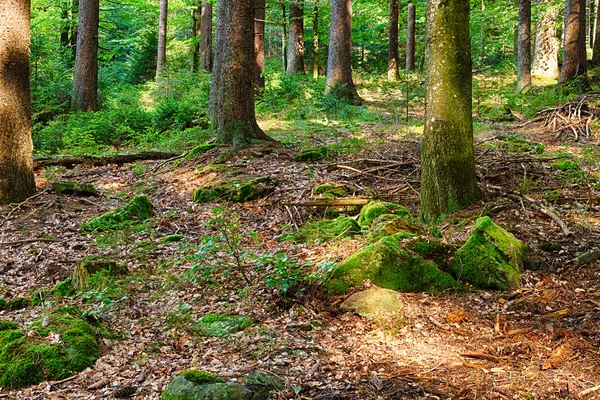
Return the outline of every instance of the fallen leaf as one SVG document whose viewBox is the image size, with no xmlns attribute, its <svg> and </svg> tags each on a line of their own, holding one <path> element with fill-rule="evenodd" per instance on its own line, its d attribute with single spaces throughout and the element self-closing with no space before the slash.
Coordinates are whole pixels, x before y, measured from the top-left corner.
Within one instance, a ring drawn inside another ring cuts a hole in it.
<svg viewBox="0 0 600 400">
<path fill-rule="evenodd" d="M 572 347 L 568 344 L 557 347 L 553 350 L 550 356 L 544 363 L 542 367 L 543 370 L 551 369 L 555 369 L 559 367 L 561 363 L 562 363 L 566 360 L 572 355 L 573 351 Z"/>
<path fill-rule="evenodd" d="M 552 319 L 561 319 L 569 315 L 570 313 L 569 309 L 565 309 L 561 310 L 558 310 L 556 311 L 545 315 L 545 317 Z"/>
<path fill-rule="evenodd" d="M 460 311 L 451 313 L 447 315 L 446 319 L 448 323 L 459 323 L 468 319 L 468 317 L 467 313 L 463 310 Z"/>
</svg>

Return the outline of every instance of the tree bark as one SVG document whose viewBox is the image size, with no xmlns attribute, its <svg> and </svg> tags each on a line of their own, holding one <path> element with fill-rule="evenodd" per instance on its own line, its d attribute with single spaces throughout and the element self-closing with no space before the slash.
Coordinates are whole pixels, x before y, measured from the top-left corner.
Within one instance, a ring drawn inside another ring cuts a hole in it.
<svg viewBox="0 0 600 400">
<path fill-rule="evenodd" d="M 254 79 L 255 88 L 262 88 L 265 86 L 265 82 L 263 74 L 264 70 L 265 50 L 265 0 L 254 0 L 255 10 L 254 19 L 254 41 L 255 63 L 255 81 Z"/>
<path fill-rule="evenodd" d="M 30 0 L 5 0 L 0 3 L 0 159 L 0 203 L 14 202 L 25 199 L 35 193 L 35 185 L 32 164 L 31 110 L 30 87 Z"/>
<path fill-rule="evenodd" d="M 79 4 L 78 21 L 77 50 L 74 72 L 74 76 L 72 102 L 72 110 L 97 111 L 99 108 L 97 96 L 98 84 L 98 38 L 99 16 L 99 4 L 98 0 L 80 0 Z"/>
<path fill-rule="evenodd" d="M 304 38 L 304 4 L 303 0 L 290 0 L 290 4 L 289 19 L 290 17 L 289 30 L 288 59 L 286 73 L 288 75 L 305 74 L 304 55 L 305 51 Z"/>
<path fill-rule="evenodd" d="M 532 70 L 532 74 L 538 76 L 550 79 L 558 79 L 559 75 L 558 60 L 558 39 L 555 25 L 557 17 L 557 7 L 553 4 L 554 0 L 538 0 L 538 4 L 541 6 L 542 10 L 535 29 L 534 56 Z"/>
<path fill-rule="evenodd" d="M 211 121 L 217 132 L 216 140 L 220 143 L 232 144 L 237 147 L 247 145 L 250 140 L 271 140 L 260 128 L 256 121 L 254 104 L 253 87 L 255 66 L 254 47 L 254 1 L 244 0 L 219 0 L 218 9 L 216 51 L 209 105 L 209 114 Z"/>
<path fill-rule="evenodd" d="M 74 61 L 76 58 L 77 47 L 78 27 L 78 20 L 79 0 L 73 0 L 71 7 L 71 23 L 70 44 L 72 52 L 72 60 Z"/>
<path fill-rule="evenodd" d="M 414 71 L 415 67 L 415 17 L 416 19 L 415 10 L 415 6 L 413 3 L 409 3 L 408 6 L 407 34 L 406 55 L 406 71 Z"/>
<path fill-rule="evenodd" d="M 589 19 L 588 26 L 588 30 L 589 44 L 590 48 L 593 48 L 594 44 L 595 26 L 595 14 L 596 16 L 595 8 L 597 1 L 598 0 L 589 0 L 589 10 L 588 17 L 589 15 L 588 21 Z"/>
<path fill-rule="evenodd" d="M 558 83 L 562 84 L 572 80 L 580 76 L 580 85 L 587 85 L 586 46 L 586 30 L 585 25 L 586 21 L 585 14 L 585 0 L 566 0 L 564 27 L 564 58 Z"/>
<path fill-rule="evenodd" d="M 596 6 L 595 19 L 596 20 L 595 27 L 595 39 L 593 49 L 592 64 L 596 66 L 600 64 L 600 24 L 598 20 L 600 16 L 600 6 L 598 5 Z"/>
<path fill-rule="evenodd" d="M 200 62 L 200 67 L 208 72 L 212 71 L 214 61 L 212 43 L 212 30 L 213 8 L 212 4 L 206 1 L 202 1 L 201 8 L 202 8 L 201 17 L 201 39 Z"/>
<path fill-rule="evenodd" d="M 429 0 L 427 6 L 426 39 L 426 67 L 425 122 L 422 149 L 421 208 L 422 217 L 428 223 L 434 224 L 449 213 L 476 203 L 482 197 L 476 180 L 472 122 L 472 64 L 469 31 L 469 0 Z"/>
<path fill-rule="evenodd" d="M 199 6 L 192 11 L 191 16 L 191 23 L 193 43 L 192 52 L 192 66 L 191 71 L 195 72 L 199 70 L 200 58 L 200 44 L 199 40 L 201 39 L 201 18 L 202 8 L 200 4 Z"/>
<path fill-rule="evenodd" d="M 285 73 L 287 70 L 287 26 L 286 22 L 287 18 L 285 2 L 281 4 L 282 10 L 282 17 L 283 15 L 282 26 L 283 30 L 282 31 L 282 51 L 283 69 Z"/>
<path fill-rule="evenodd" d="M 314 0 L 313 17 L 313 79 L 318 81 L 319 71 L 319 13 L 318 0 Z"/>
<path fill-rule="evenodd" d="M 532 81 L 531 78 L 531 0 L 519 0 L 519 11 L 518 34 L 517 68 L 517 93 L 527 93 L 531 88 Z"/>
<path fill-rule="evenodd" d="M 352 40 L 351 36 L 352 26 L 352 0 L 332 0 L 332 5 L 329 48 L 326 84 L 326 94 L 335 91 L 336 95 L 350 99 L 352 101 L 361 102 L 352 78 L 351 54 L 352 46 Z"/>
<path fill-rule="evenodd" d="M 157 82 L 161 76 L 163 71 L 166 64 L 166 46 L 167 34 L 168 12 L 168 0 L 160 0 L 160 11 L 159 18 L 158 37 L 157 56 L 156 77 Z"/>
<path fill-rule="evenodd" d="M 388 80 L 395 80 L 399 77 L 398 64 L 398 60 L 399 56 L 398 51 L 399 18 L 398 11 L 398 0 L 390 0 L 389 5 L 390 8 L 389 13 L 389 17 L 390 21 L 389 26 L 388 51 L 388 67 L 387 74 Z"/>
</svg>

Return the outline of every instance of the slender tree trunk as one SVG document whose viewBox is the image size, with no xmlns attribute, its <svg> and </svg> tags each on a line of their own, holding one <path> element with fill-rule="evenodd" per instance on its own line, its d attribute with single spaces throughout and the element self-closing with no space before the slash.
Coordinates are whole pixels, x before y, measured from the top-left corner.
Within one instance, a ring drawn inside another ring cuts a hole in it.
<svg viewBox="0 0 600 400">
<path fill-rule="evenodd" d="M 595 25 L 595 4 L 597 0 L 589 0 L 589 4 L 588 23 L 588 28 L 589 44 L 590 48 L 593 48 L 594 43 Z"/>
<path fill-rule="evenodd" d="M 191 16 L 191 21 L 193 42 L 192 55 L 192 72 L 195 72 L 199 70 L 200 58 L 200 46 L 199 37 L 201 40 L 201 22 L 202 8 L 200 4 L 197 8 L 192 11 Z"/>
<path fill-rule="evenodd" d="M 72 100 L 72 110 L 97 111 L 99 108 L 97 96 L 98 84 L 98 39 L 99 17 L 99 4 L 98 0 L 79 0 L 78 25 L 77 52 L 74 72 L 74 76 Z"/>
<path fill-rule="evenodd" d="M 265 0 L 254 0 L 255 7 L 254 22 L 254 40 L 255 62 L 256 67 L 255 70 L 255 78 L 254 82 L 256 88 L 262 88 L 265 86 L 265 82 L 263 74 L 264 70 L 265 50 Z"/>
<path fill-rule="evenodd" d="M 600 17 L 600 7 L 597 3 L 596 7 L 595 18 L 596 23 L 595 24 L 595 38 L 593 50 L 592 63 L 595 66 L 599 65 L 600 63 L 600 21 L 598 21 Z"/>
<path fill-rule="evenodd" d="M 427 6 L 426 39 L 426 69 L 425 122 L 422 149 L 421 212 L 425 222 L 434 224 L 449 213 L 476 203 L 482 197 L 476 180 L 472 120 L 472 66 L 469 29 L 470 0 L 429 0 Z"/>
<path fill-rule="evenodd" d="M 318 81 L 319 71 L 319 13 L 318 0 L 314 0 L 313 17 L 313 75 L 313 79 Z"/>
<path fill-rule="evenodd" d="M 206 1 L 202 1 L 201 6 L 202 10 L 201 15 L 201 39 L 200 62 L 200 67 L 206 71 L 211 73 L 213 66 L 213 60 L 212 37 L 213 33 L 212 30 L 213 8 L 212 4 Z"/>
<path fill-rule="evenodd" d="M 61 46 L 68 49 L 70 45 L 69 34 L 71 30 L 70 5 L 69 0 L 62 0 L 60 4 L 61 16 L 61 29 L 60 40 Z"/>
<path fill-rule="evenodd" d="M 399 45 L 398 42 L 399 25 L 398 16 L 398 0 L 390 0 L 389 5 L 389 17 L 390 21 L 389 26 L 388 51 L 388 67 L 387 74 L 388 80 L 396 80 L 399 74 L 398 67 L 398 57 L 399 59 L 398 50 Z"/>
<path fill-rule="evenodd" d="M 77 46 L 78 26 L 78 20 L 79 0 L 73 0 L 70 11 L 71 13 L 70 17 L 71 19 L 70 45 L 72 53 L 72 62 L 76 59 Z"/>
<path fill-rule="evenodd" d="M 517 93 L 523 93 L 528 92 L 531 88 L 531 4 L 531 0 L 519 0 L 519 15 L 518 30 L 517 83 Z"/>
<path fill-rule="evenodd" d="M 542 10 L 535 29 L 534 56 L 532 70 L 532 74 L 538 76 L 550 79 L 558 79 L 559 75 L 558 60 L 558 41 L 556 29 L 557 7 L 553 4 L 554 0 L 538 0 L 538 4 L 541 6 Z"/>
<path fill-rule="evenodd" d="M 351 54 L 352 46 L 352 0 L 332 0 L 332 6 L 328 63 L 326 83 L 326 94 L 335 90 L 336 95 L 347 98 L 356 102 L 361 102 L 352 78 Z"/>
<path fill-rule="evenodd" d="M 586 60 L 586 31 L 585 24 L 586 20 L 585 15 L 585 0 L 566 0 L 564 27 L 565 46 L 564 51 L 564 59 L 559 79 L 560 84 L 565 83 L 577 77 L 581 77 L 581 85 L 587 85 L 587 80 L 586 75 L 587 71 Z"/>
<path fill-rule="evenodd" d="M 594 10 L 592 15 L 593 23 L 591 27 L 590 26 L 591 32 L 591 43 L 590 47 L 593 49 L 595 44 L 596 36 L 598 21 L 598 9 L 600 6 L 600 0 L 590 0 L 593 1 L 594 6 Z"/>
<path fill-rule="evenodd" d="M 218 11 L 216 47 L 215 59 L 209 105 L 209 115 L 217 133 L 216 138 L 218 142 L 244 146 L 251 140 L 271 140 L 259 127 L 256 121 L 254 104 L 253 85 L 255 68 L 254 43 L 254 1 L 242 0 L 219 0 Z"/>
<path fill-rule="evenodd" d="M 286 7 L 284 3 L 281 4 L 282 8 L 282 14 L 283 18 L 282 27 L 283 28 L 282 33 L 282 51 L 283 69 L 285 73 L 287 70 L 287 28 L 286 19 L 287 21 Z"/>
<path fill-rule="evenodd" d="M 480 45 L 479 58 L 478 56 L 479 61 L 479 65 L 483 66 L 485 59 L 485 35 L 486 15 L 485 11 L 486 9 L 485 4 L 485 0 L 481 0 L 480 8 L 482 17 L 481 16 L 480 31 Z"/>
<path fill-rule="evenodd" d="M 290 0 L 290 7 L 289 16 L 290 20 L 289 27 L 289 42 L 287 52 L 288 57 L 286 73 L 288 75 L 305 74 L 304 57 L 305 50 L 304 41 L 304 2 L 301 0 Z"/>
<path fill-rule="evenodd" d="M 413 3 L 409 3 L 408 6 L 407 34 L 406 55 L 406 71 L 414 71 L 415 67 L 415 17 L 416 19 L 415 10 L 415 6 Z"/>
<path fill-rule="evenodd" d="M 0 204 L 22 200 L 35 193 L 35 185 L 32 160 L 31 109 L 29 78 L 30 72 L 30 0 L 5 0 L 0 3 L 0 159 Z"/>
<path fill-rule="evenodd" d="M 156 74 L 156 80 L 159 80 L 164 69 L 166 62 L 166 47 L 167 33 L 168 11 L 168 0 L 160 0 L 160 12 L 159 16 L 158 39 L 157 59 Z"/>
</svg>

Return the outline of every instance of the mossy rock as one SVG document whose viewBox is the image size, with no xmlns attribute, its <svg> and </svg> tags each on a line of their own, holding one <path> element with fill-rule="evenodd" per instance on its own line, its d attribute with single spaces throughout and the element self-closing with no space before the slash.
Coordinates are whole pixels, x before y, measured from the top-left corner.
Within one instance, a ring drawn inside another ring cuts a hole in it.
<svg viewBox="0 0 600 400">
<path fill-rule="evenodd" d="M 169 235 L 162 238 L 161 241 L 162 244 L 170 244 L 175 242 L 179 242 L 183 240 L 184 239 L 184 235 L 180 234 L 172 234 L 174 235 Z"/>
<path fill-rule="evenodd" d="M 27 297 L 23 297 L 19 296 L 20 297 L 15 297 L 9 300 L 3 299 L 5 298 L 0 298 L 0 310 L 11 310 L 11 311 L 24 309 L 28 307 L 32 304 L 31 298 Z"/>
<path fill-rule="evenodd" d="M 363 207 L 362 207 L 358 220 L 358 224 L 364 229 L 368 229 L 376 218 L 384 214 L 395 214 L 405 218 L 408 220 L 413 220 L 414 218 L 410 212 L 406 207 L 394 203 L 379 201 L 372 201 Z"/>
<path fill-rule="evenodd" d="M 364 317 L 370 317 L 379 316 L 385 314 L 391 314 L 398 313 L 402 310 L 403 306 L 396 291 L 382 288 L 372 288 L 365 291 L 358 292 L 353 294 L 340 305 L 341 310 L 348 312 L 353 312 Z"/>
<path fill-rule="evenodd" d="M 98 196 L 98 192 L 93 185 L 86 183 L 82 183 L 67 181 L 58 181 L 51 184 L 53 191 L 59 194 L 69 195 L 90 196 Z"/>
<path fill-rule="evenodd" d="M 332 294 L 343 294 L 348 288 L 362 285 L 365 280 L 369 280 L 379 287 L 395 290 L 401 292 L 437 292 L 456 287 L 456 283 L 450 274 L 443 272 L 433 262 L 427 261 L 402 247 L 399 238 L 393 235 L 384 238 L 355 253 L 334 267 L 329 279 L 324 286 Z"/>
<path fill-rule="evenodd" d="M 503 290 L 518 288 L 525 259 L 526 245 L 521 242 L 508 232 L 494 223 L 489 217 L 482 217 L 477 219 L 475 226 L 467 241 L 456 253 L 452 263 L 453 275 L 478 287 Z"/>
<path fill-rule="evenodd" d="M 93 328 L 86 322 L 70 315 L 55 313 L 44 317 L 33 323 L 26 329 L 35 333 L 26 335 L 25 331 L 17 329 L 8 329 L 0 331 L 0 387 L 11 389 L 20 388 L 39 383 L 43 380 L 59 380 L 64 379 L 93 365 L 101 352 Z"/>
<path fill-rule="evenodd" d="M 203 154 L 208 151 L 218 146 L 214 144 L 205 143 L 195 147 L 186 155 L 185 159 L 191 159 Z"/>
<path fill-rule="evenodd" d="M 245 386 L 235 383 L 228 382 L 226 383 L 217 383 L 197 384 L 187 379 L 182 375 L 177 375 L 171 383 L 165 387 L 162 396 L 162 400 L 256 400 L 265 398 L 258 395 Z"/>
<path fill-rule="evenodd" d="M 125 226 L 137 222 L 145 221 L 150 218 L 153 212 L 153 205 L 150 201 L 147 196 L 143 195 L 135 197 L 124 206 L 99 216 L 92 218 L 88 221 L 82 224 L 82 229 L 87 232 L 100 231 L 108 231 L 121 229 Z"/>
<path fill-rule="evenodd" d="M 244 385 L 261 397 L 255 397 L 257 398 L 268 397 L 269 394 L 275 392 L 279 392 L 283 390 L 284 386 L 279 380 L 270 375 L 266 374 L 262 372 L 258 372 L 244 377 Z"/>
<path fill-rule="evenodd" d="M 220 314 L 207 314 L 199 321 L 193 324 L 191 328 L 192 331 L 206 336 L 217 337 L 225 337 L 237 332 L 245 329 L 255 324 L 255 320 L 247 316 L 230 315 Z"/>
<path fill-rule="evenodd" d="M 405 216 L 393 214 L 383 214 L 374 219 L 371 223 L 371 225 L 368 231 L 368 241 L 373 242 L 379 240 L 384 237 L 393 235 L 401 232 L 405 232 L 413 236 L 420 235 L 426 236 L 426 232 L 423 228 L 416 225 L 410 220 L 413 220 L 405 217 Z"/>
<path fill-rule="evenodd" d="M 206 372 L 193 369 L 192 370 L 188 370 L 181 373 L 182 376 L 189 381 L 197 385 L 205 384 L 210 383 L 222 383 L 223 380 L 216 376 Z"/>
<path fill-rule="evenodd" d="M 360 227 L 354 219 L 345 216 L 341 216 L 331 220 L 325 220 L 309 222 L 304 225 L 298 234 L 299 239 L 311 242 L 318 240 L 323 241 L 347 237 L 362 233 Z"/>
<path fill-rule="evenodd" d="M 314 188 L 314 193 L 319 195 L 324 198 L 338 198 L 352 196 L 354 192 L 352 188 L 347 185 L 332 183 L 327 183 L 319 185 Z"/>
<path fill-rule="evenodd" d="M 237 202 L 245 202 L 265 197 L 274 191 L 275 187 L 271 182 L 270 177 L 262 177 L 245 181 L 230 181 L 214 186 L 203 188 L 198 188 L 192 193 L 193 202 L 201 204 L 221 200 Z"/>
<path fill-rule="evenodd" d="M 110 258 L 102 256 L 88 256 L 83 258 L 75 265 L 73 273 L 71 277 L 71 288 L 75 290 L 82 290 L 87 288 L 87 282 L 90 278 L 94 274 L 104 270 L 108 271 L 112 275 L 119 275 L 127 273 L 127 267 Z"/>
<path fill-rule="evenodd" d="M 441 269 L 446 272 L 452 273 L 452 259 L 458 247 L 435 238 L 429 237 L 418 237 L 407 241 L 404 245 L 405 248 L 418 255 L 424 259 L 435 263 Z"/>
<path fill-rule="evenodd" d="M 328 154 L 328 147 L 319 147 L 321 148 L 303 150 L 298 153 L 295 158 L 296 161 L 311 161 L 315 162 L 324 160 Z"/>
</svg>

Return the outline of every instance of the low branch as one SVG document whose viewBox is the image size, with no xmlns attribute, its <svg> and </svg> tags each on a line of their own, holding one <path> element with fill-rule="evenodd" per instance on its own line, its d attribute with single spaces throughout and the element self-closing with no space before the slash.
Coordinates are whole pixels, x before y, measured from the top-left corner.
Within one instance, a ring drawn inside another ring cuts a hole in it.
<svg viewBox="0 0 600 400">
<path fill-rule="evenodd" d="M 38 170 L 50 166 L 68 166 L 80 165 L 103 166 L 113 164 L 119 165 L 144 160 L 162 160 L 180 156 L 176 153 L 158 152 L 140 152 L 142 153 L 120 154 L 104 156 L 66 156 L 44 157 L 34 159 L 34 170 Z"/>
</svg>

